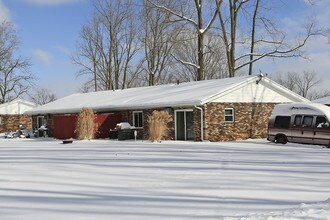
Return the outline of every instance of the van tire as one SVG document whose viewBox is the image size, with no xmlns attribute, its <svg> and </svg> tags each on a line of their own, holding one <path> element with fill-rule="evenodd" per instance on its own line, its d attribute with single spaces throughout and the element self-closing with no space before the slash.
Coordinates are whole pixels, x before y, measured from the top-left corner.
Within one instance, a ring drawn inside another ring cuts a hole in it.
<svg viewBox="0 0 330 220">
<path fill-rule="evenodd" d="M 286 144 L 288 142 L 286 137 L 284 135 L 280 135 L 275 138 L 275 143 Z"/>
</svg>

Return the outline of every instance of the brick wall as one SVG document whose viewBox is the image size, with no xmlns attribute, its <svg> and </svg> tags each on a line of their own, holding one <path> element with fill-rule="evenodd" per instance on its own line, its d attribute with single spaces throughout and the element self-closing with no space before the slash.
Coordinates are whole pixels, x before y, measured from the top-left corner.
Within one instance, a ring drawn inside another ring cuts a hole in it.
<svg viewBox="0 0 330 220">
<path fill-rule="evenodd" d="M 218 141 L 241 140 L 251 138 L 265 138 L 267 134 L 268 125 L 268 121 L 272 111 L 275 105 L 274 103 L 210 103 L 205 106 L 205 131 L 204 135 L 206 140 L 213 141 Z M 224 117 L 224 112 L 225 108 L 233 108 L 235 113 L 234 114 L 235 119 L 234 122 L 225 122 Z"/>
<path fill-rule="evenodd" d="M 18 130 L 18 127 L 21 123 L 25 129 L 32 130 L 32 117 L 29 115 L 0 115 L 1 119 L 0 130 L 0 132 L 5 132 L 14 131 Z"/>
<path fill-rule="evenodd" d="M 202 141 L 201 138 L 201 110 L 196 108 L 195 107 L 193 111 L 194 127 L 194 141 Z M 203 110 L 204 112 L 204 109 Z M 205 126 L 205 123 L 204 124 Z M 204 133 L 205 135 L 205 132 Z"/>
<path fill-rule="evenodd" d="M 274 103 L 209 103 L 203 106 L 204 118 L 204 140 L 215 141 L 220 141 L 239 140 L 251 138 L 265 138 L 267 134 L 268 120 L 275 105 Z M 189 109 L 193 109 L 194 125 L 194 141 L 201 141 L 201 119 L 200 115 L 201 111 L 199 109 L 191 107 L 186 107 Z M 148 116 L 155 110 L 165 110 L 163 109 L 147 109 L 143 110 L 143 128 L 138 130 L 138 139 L 148 139 L 149 132 L 148 131 Z M 170 131 L 168 139 L 173 140 L 175 139 L 175 127 L 174 116 L 175 110 L 186 109 L 186 108 L 167 108 L 166 110 L 172 115 L 173 121 L 169 123 Z M 224 122 L 224 108 L 233 108 L 235 113 L 234 115 L 235 119 L 234 122 Z M 133 111 L 129 110 L 125 111 L 115 112 L 121 114 L 123 122 L 128 122 L 133 125 Z M 48 114 L 46 117 L 48 127 L 50 128 L 50 134 L 51 136 L 52 121 L 52 117 Z M 36 125 L 36 115 L 33 118 L 33 129 Z M 30 126 L 32 129 L 32 121 L 30 116 Z"/>
<path fill-rule="evenodd" d="M 241 140 L 251 138 L 265 138 L 267 134 L 268 120 L 275 105 L 274 103 L 258 103 L 254 104 L 250 103 L 210 103 L 203 106 L 204 117 L 204 140 L 214 141 L 218 141 Z M 168 139 L 173 140 L 175 139 L 175 127 L 174 116 L 175 110 L 186 109 L 193 109 L 194 125 L 194 141 L 201 141 L 201 113 L 200 109 L 190 107 L 185 108 L 171 108 L 169 111 L 173 118 L 173 122 L 169 123 L 170 131 Z M 139 130 L 138 131 L 138 139 L 148 139 L 148 125 L 147 121 L 148 117 L 152 112 L 154 110 L 164 110 L 162 109 L 147 109 L 142 111 L 143 113 L 143 122 L 144 128 Z M 235 121 L 231 123 L 229 122 L 224 122 L 224 108 L 233 108 L 235 113 Z M 128 122 L 133 126 L 133 111 L 123 111 L 121 112 L 123 120 Z"/>
</svg>

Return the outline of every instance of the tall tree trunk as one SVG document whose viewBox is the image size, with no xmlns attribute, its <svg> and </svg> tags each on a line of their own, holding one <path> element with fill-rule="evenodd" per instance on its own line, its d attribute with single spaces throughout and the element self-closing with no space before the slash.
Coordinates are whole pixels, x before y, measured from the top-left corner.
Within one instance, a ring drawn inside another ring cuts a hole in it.
<svg viewBox="0 0 330 220">
<path fill-rule="evenodd" d="M 197 19 L 190 18 L 190 11 L 186 17 L 184 10 L 177 12 L 176 9 L 170 9 L 165 6 L 156 4 L 150 0 L 148 0 L 152 5 L 162 10 L 167 12 L 180 19 L 179 21 L 183 21 L 188 23 L 193 26 L 198 42 L 197 56 L 198 58 L 197 62 L 193 63 L 189 61 L 178 59 L 174 56 L 174 59 L 184 65 L 188 66 L 197 70 L 197 76 L 194 76 L 194 80 L 205 80 L 205 69 L 204 52 L 205 54 L 204 47 L 205 49 L 204 43 L 205 45 L 204 39 L 205 33 L 209 30 L 213 23 L 215 19 L 217 14 L 217 10 L 214 11 L 211 18 L 210 18 L 208 23 L 203 28 L 203 12 L 202 8 L 204 3 L 203 4 L 203 0 L 194 0 L 195 7 L 197 14 L 196 13 Z M 185 5 L 181 5 L 181 10 L 187 6 Z"/>
<path fill-rule="evenodd" d="M 155 82 L 155 78 L 153 73 L 150 73 L 149 76 L 149 86 L 153 86 L 155 84 L 154 80 Z"/>
<path fill-rule="evenodd" d="M 254 56 L 253 56 L 255 44 L 255 35 L 256 23 L 258 11 L 260 0 L 257 0 L 253 16 L 252 26 L 251 35 L 251 41 L 250 56 L 249 73 L 249 75 L 252 75 L 253 73 L 253 61 L 252 63 Z"/>
<path fill-rule="evenodd" d="M 236 23 L 237 19 L 236 6 L 236 1 L 238 0 L 230 0 L 230 10 L 231 28 L 230 32 L 231 34 L 231 38 L 230 51 L 229 55 L 230 55 L 229 59 L 231 64 L 230 66 L 229 77 L 235 77 L 235 57 L 236 43 L 235 45 L 236 39 Z"/>
<path fill-rule="evenodd" d="M 197 71 L 198 75 L 197 77 L 197 81 L 200 81 L 205 79 L 204 68 L 205 70 L 204 55 L 204 36 L 203 34 L 199 34 L 198 37 L 198 63 L 199 67 Z"/>
<path fill-rule="evenodd" d="M 204 61 L 204 34 L 203 25 L 202 6 L 202 0 L 195 0 L 196 7 L 197 11 L 198 19 L 198 42 L 198 64 L 199 68 L 197 70 L 197 81 L 200 81 L 205 79 L 204 70 L 205 66 Z"/>
<path fill-rule="evenodd" d="M 93 61 L 93 66 L 94 80 L 94 90 L 96 93 L 97 89 L 97 66 L 96 59 L 94 56 Z"/>
</svg>

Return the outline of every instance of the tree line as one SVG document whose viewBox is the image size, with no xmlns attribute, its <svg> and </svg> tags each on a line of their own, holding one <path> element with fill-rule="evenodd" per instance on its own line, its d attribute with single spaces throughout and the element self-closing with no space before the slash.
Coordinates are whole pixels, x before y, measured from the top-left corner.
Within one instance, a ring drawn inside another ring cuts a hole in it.
<svg viewBox="0 0 330 220">
<path fill-rule="evenodd" d="M 108 0 L 93 0 L 94 9 L 90 21 L 83 26 L 77 46 L 77 53 L 73 56 L 73 60 L 80 68 L 79 75 L 85 75 L 90 78 L 85 85 L 85 90 L 102 90 L 121 89 L 138 86 L 162 84 L 177 81 L 194 81 L 235 76 L 245 74 L 253 75 L 253 64 L 267 57 L 276 58 L 286 58 L 303 56 L 303 49 L 306 43 L 312 36 L 320 34 L 313 20 L 306 22 L 297 36 L 291 36 L 282 29 L 277 21 L 273 16 L 278 7 L 285 7 L 285 2 L 280 6 L 273 1 L 263 0 Z"/>
<path fill-rule="evenodd" d="M 317 28 L 314 20 L 301 21 L 300 31 L 295 37 L 284 29 L 275 14 L 285 6 L 285 1 L 255 0 L 92 0 L 93 10 L 88 22 L 81 28 L 75 51 L 72 55 L 72 60 L 79 68 L 78 76 L 84 76 L 88 79 L 82 87 L 82 92 L 121 89 L 142 86 L 150 86 L 175 82 L 182 82 L 240 76 L 254 73 L 253 65 L 265 58 L 279 59 L 278 58 L 304 57 L 304 47 L 311 37 L 322 34 L 322 30 Z M 16 31 L 11 22 L 1 22 L 0 27 L 0 103 L 8 102 L 28 92 L 35 103 L 43 104 L 56 99 L 53 93 L 47 89 L 33 90 L 35 78 L 29 68 L 31 64 L 28 59 L 18 56 L 19 43 Z M 315 72 L 306 72 L 302 74 L 292 73 L 283 73 L 274 78 L 279 83 L 305 97 L 312 98 L 329 95 L 328 91 L 319 91 L 311 95 L 313 89 L 320 83 Z M 309 1 L 297 0 L 297 4 L 309 4 Z"/>
</svg>

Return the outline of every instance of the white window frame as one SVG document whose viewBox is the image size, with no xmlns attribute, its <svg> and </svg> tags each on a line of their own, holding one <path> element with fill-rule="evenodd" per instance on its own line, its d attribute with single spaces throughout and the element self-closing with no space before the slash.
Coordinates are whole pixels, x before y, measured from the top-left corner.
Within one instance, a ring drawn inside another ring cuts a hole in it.
<svg viewBox="0 0 330 220">
<path fill-rule="evenodd" d="M 225 108 L 224 111 L 224 121 L 228 123 L 233 123 L 235 120 L 235 109 L 233 108 Z M 232 114 L 226 114 L 226 110 L 231 110 L 232 112 Z M 232 121 L 226 120 L 226 117 L 232 117 Z"/>
<path fill-rule="evenodd" d="M 136 128 L 143 128 L 143 111 L 133 111 L 133 126 Z M 141 114 L 141 120 L 142 118 L 141 125 L 142 126 L 134 126 L 136 125 L 135 118 L 135 114 Z"/>
</svg>

